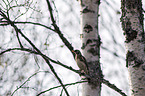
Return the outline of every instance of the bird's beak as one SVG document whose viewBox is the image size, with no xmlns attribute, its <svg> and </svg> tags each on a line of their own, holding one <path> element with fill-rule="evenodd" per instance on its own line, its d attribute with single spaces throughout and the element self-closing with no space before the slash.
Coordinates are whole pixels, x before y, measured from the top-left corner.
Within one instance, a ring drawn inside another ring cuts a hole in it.
<svg viewBox="0 0 145 96">
<path fill-rule="evenodd" d="M 72 52 L 76 54 L 76 53 L 73 49 Z"/>
</svg>

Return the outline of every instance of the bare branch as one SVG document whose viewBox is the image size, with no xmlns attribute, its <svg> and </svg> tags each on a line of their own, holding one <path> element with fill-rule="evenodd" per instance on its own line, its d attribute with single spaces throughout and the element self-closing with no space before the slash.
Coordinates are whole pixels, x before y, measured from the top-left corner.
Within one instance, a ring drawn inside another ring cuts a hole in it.
<svg viewBox="0 0 145 96">
<path fill-rule="evenodd" d="M 1 20 L 0 23 L 4 23 L 4 24 L 0 24 L 1 26 L 5 26 L 5 24 L 6 22 L 6 25 L 9 24 L 8 20 L 9 22 L 9 17 L 8 17 L 3 13 L 1 9 L 0 8 L 1 14 L 0 15 L 4 17 L 4 18 L 1 19 L 5 19 L 8 21 L 3 21 Z M 16 31 L 16 36 L 18 41 L 21 48 L 23 48 L 23 46 L 19 37 L 18 31 Z"/>
<path fill-rule="evenodd" d="M 39 54 L 39 53 L 30 49 L 24 48 L 10 48 L 8 49 L 1 52 L 0 51 L 0 55 L 3 55 L 4 53 L 16 50 L 24 51 L 38 55 L 39 55 L 46 58 L 55 64 L 57 64 L 72 71 L 81 75 L 84 75 L 80 73 L 82 72 L 78 72 L 80 71 L 74 69 L 70 66 L 68 66 L 64 64 L 59 61 L 56 61 L 43 54 Z"/>
<path fill-rule="evenodd" d="M 17 21 L 19 22 L 14 22 L 12 23 L 19 24 L 30 24 L 39 25 L 48 29 L 55 32 L 55 30 L 45 25 L 39 23 L 29 22 L 25 22 L 19 21 L 21 22 Z"/>
<path fill-rule="evenodd" d="M 81 75 L 81 72 L 72 68 L 71 66 L 68 66 L 64 64 L 59 61 L 52 60 L 51 58 L 47 57 L 50 61 L 61 66 L 63 66 L 63 67 L 68 69 Z"/>
<path fill-rule="evenodd" d="M 17 32 L 20 34 L 21 34 L 21 35 L 33 48 L 40 54 L 41 54 L 42 57 L 50 68 L 50 69 L 57 79 L 65 91 L 67 95 L 68 96 L 69 96 L 69 95 L 65 87 L 62 82 L 62 81 L 59 77 L 55 71 L 53 67 L 50 63 L 48 58 L 46 58 L 46 56 L 42 53 L 41 52 L 31 41 L 32 40 L 28 40 L 30 39 L 28 38 L 24 35 L 20 29 L 18 29 L 18 27 L 5 15 L 2 11 L 1 9 L 0 12 L 2 14 L 3 18 L 5 18 L 7 21 L 15 30 Z"/>
<path fill-rule="evenodd" d="M 117 85 L 116 87 L 113 83 L 112 85 L 108 80 L 103 79 L 102 83 L 106 85 L 112 89 L 116 91 L 123 96 L 128 96 L 123 92 L 122 91 L 122 90 L 118 88 L 117 89 Z"/>
<path fill-rule="evenodd" d="M 18 32 L 16 32 L 16 36 L 18 40 L 20 47 L 23 48 L 23 46 L 20 40 Z"/>
<path fill-rule="evenodd" d="M 41 72 L 49 72 L 47 71 L 39 71 L 37 72 L 32 75 L 23 83 L 18 87 L 17 86 L 17 90 L 16 88 L 11 95 L 12 96 L 13 96 L 15 92 L 21 88 L 23 88 L 23 84 L 24 85 L 29 81 L 30 81 L 31 78 Z"/>
<path fill-rule="evenodd" d="M 52 23 L 53 26 L 55 31 L 56 31 L 59 36 L 68 49 L 70 50 L 74 57 L 74 53 L 72 51 L 74 48 L 73 47 L 66 38 L 65 38 L 57 25 L 53 15 L 52 8 L 50 3 L 49 0 L 46 0 L 48 7 L 48 11 L 49 9 L 50 16 Z"/>
<path fill-rule="evenodd" d="M 15 50 L 19 50 L 28 52 L 36 54 L 39 54 L 35 51 L 33 51 L 29 49 L 23 48 L 10 48 L 4 51 L 0 52 L 0 55 L 2 55 L 7 52 Z"/>
<path fill-rule="evenodd" d="M 40 96 L 42 94 L 54 89 L 61 87 L 61 85 L 58 86 L 54 87 L 53 87 L 44 91 L 43 91 L 36 95 L 36 96 Z M 66 84 L 63 86 L 66 86 L 78 84 L 87 82 L 89 81 L 78 81 L 78 82 Z"/>
<path fill-rule="evenodd" d="M 31 49 L 21 48 L 11 48 L 9 49 L 8 49 L 4 51 L 1 52 L 0 55 L 5 54 L 3 53 L 9 52 L 15 50 L 19 50 L 28 52 L 36 54 L 42 56 L 44 59 L 45 57 L 46 63 L 48 60 L 48 59 L 52 62 L 56 64 L 60 65 L 70 70 L 79 74 L 81 74 L 81 72 L 78 72 L 80 71 L 73 69 L 70 65 L 70 67 L 66 65 L 61 63 L 62 62 L 56 61 L 50 58 L 43 54 L 39 54 L 38 52 L 30 50 Z M 56 71 L 52 68 L 51 66 L 51 70 Z M 56 73 L 57 72 L 52 72 L 55 73 Z M 21 85 L 20 88 L 22 87 Z M 18 90 L 17 88 L 16 91 Z M 57 78 L 59 78 L 58 76 Z M 47 63 L 47 64 L 48 64 L 49 63 Z M 50 65 L 49 64 L 49 66 L 50 66 Z M 56 75 L 57 74 L 55 74 L 55 75 Z"/>
</svg>

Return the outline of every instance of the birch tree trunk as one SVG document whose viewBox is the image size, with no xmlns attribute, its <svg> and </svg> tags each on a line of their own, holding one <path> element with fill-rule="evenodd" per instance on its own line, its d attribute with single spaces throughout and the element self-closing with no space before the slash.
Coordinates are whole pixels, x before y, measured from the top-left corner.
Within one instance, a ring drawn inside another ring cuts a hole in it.
<svg viewBox="0 0 145 96">
<path fill-rule="evenodd" d="M 100 66 L 100 37 L 98 31 L 98 15 L 100 0 L 80 0 L 81 10 L 81 15 L 82 39 L 82 48 L 83 54 L 85 57 L 87 61 L 88 67 L 89 67 L 90 79 L 89 83 L 85 83 L 81 86 L 83 87 L 82 96 L 100 96 L 101 92 L 101 87 L 102 77 L 102 72 Z"/>
<path fill-rule="evenodd" d="M 122 0 L 122 18 L 121 16 L 122 25 L 126 39 L 125 44 L 126 42 L 126 48 L 127 52 L 126 57 L 126 63 L 129 71 L 130 79 L 131 93 L 133 94 L 130 96 L 145 96 L 145 37 L 143 25 L 143 13 L 142 4 L 141 0 Z"/>
</svg>

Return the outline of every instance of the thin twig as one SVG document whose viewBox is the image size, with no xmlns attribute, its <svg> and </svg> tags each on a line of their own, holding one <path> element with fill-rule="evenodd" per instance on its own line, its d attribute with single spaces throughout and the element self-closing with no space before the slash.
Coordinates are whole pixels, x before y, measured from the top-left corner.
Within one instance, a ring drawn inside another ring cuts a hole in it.
<svg viewBox="0 0 145 96">
<path fill-rule="evenodd" d="M 12 96 L 13 96 L 16 91 L 23 87 L 23 85 L 24 85 L 29 81 L 30 81 L 31 78 L 41 72 L 49 72 L 47 71 L 39 71 L 37 72 L 32 75 L 23 83 L 18 87 L 17 86 L 17 90 L 16 88 L 11 95 Z"/>
<path fill-rule="evenodd" d="M 55 30 L 45 25 L 38 23 L 31 22 L 27 22 L 17 21 L 18 22 L 14 22 L 12 23 L 19 24 L 29 24 L 38 25 L 46 28 L 55 32 Z"/>
<path fill-rule="evenodd" d="M 70 66 L 68 66 L 64 64 L 59 61 L 56 61 L 43 54 L 44 55 L 37 53 L 39 52 L 34 51 L 30 49 L 24 48 L 10 48 L 8 49 L 1 52 L 0 51 L 0 55 L 3 55 L 4 53 L 16 50 L 24 51 L 38 55 L 43 56 L 48 59 L 55 64 L 57 64 L 72 71 L 76 73 L 81 74 L 81 72 L 79 72 L 79 71 L 74 69 Z"/>
<path fill-rule="evenodd" d="M 62 82 L 62 81 L 59 77 L 55 71 L 53 67 L 50 63 L 48 58 L 45 57 L 43 53 L 42 54 L 41 51 L 31 42 L 32 41 L 28 39 L 30 38 L 28 38 L 24 35 L 20 29 L 18 29 L 18 27 L 5 15 L 0 9 L 1 15 L 2 13 L 3 18 L 5 18 L 8 22 L 15 30 L 16 32 L 20 33 L 23 38 L 36 50 L 39 54 L 41 54 L 42 58 L 46 61 L 47 65 L 51 68 L 50 69 L 57 79 L 63 88 L 67 95 L 68 96 L 69 96 L 69 95 L 65 87 Z"/>
<path fill-rule="evenodd" d="M 50 64 L 50 62 L 48 62 L 48 58 L 51 62 L 56 63 L 72 71 L 76 72 L 75 72 L 80 74 L 80 72 L 78 72 L 78 70 L 76 70 L 71 67 L 68 66 L 59 62 L 59 61 L 55 61 L 55 60 L 53 60 L 45 55 L 41 54 L 38 53 L 39 52 L 33 51 L 29 49 L 26 49 L 26 48 L 11 48 L 1 52 L 0 55 L 4 54 L 5 53 L 10 51 L 13 51 L 13 50 L 21 50 L 21 51 L 26 51 L 27 52 L 33 53 L 41 56 L 46 59 L 45 60 L 47 63 L 49 65 L 52 72 L 54 73 L 56 73 L 52 65 Z M 60 78 L 57 76 L 57 74 L 54 74 L 56 76 L 56 78 Z M 62 81 L 60 79 L 59 82 L 61 82 L 62 83 Z M 17 89 L 16 91 L 19 90 Z M 48 63 L 49 63 L 49 64 Z"/>
<path fill-rule="evenodd" d="M 42 94 L 54 89 L 61 87 L 61 85 L 57 86 L 56 86 L 46 90 L 41 92 L 35 96 L 40 96 Z M 88 81 L 78 81 L 78 82 L 66 84 L 64 86 L 74 85 L 77 84 L 86 82 Z"/>
<path fill-rule="evenodd" d="M 112 89 L 116 91 L 122 95 L 123 96 L 128 96 L 123 92 L 122 91 L 122 90 L 118 88 L 117 89 L 117 85 L 116 87 L 113 83 L 112 85 L 108 80 L 103 79 L 102 83 L 106 85 Z"/>
<path fill-rule="evenodd" d="M 35 51 L 33 51 L 29 49 L 23 48 L 10 48 L 8 49 L 1 52 L 0 51 L 0 55 L 2 55 L 7 52 L 15 50 L 19 50 L 28 52 L 36 54 L 39 54 Z"/>
</svg>

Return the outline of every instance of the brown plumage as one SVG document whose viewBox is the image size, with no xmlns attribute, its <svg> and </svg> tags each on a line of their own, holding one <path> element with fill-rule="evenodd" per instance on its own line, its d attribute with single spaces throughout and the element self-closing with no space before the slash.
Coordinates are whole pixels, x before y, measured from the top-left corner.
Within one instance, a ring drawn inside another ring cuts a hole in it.
<svg viewBox="0 0 145 96">
<path fill-rule="evenodd" d="M 77 64 L 80 69 L 81 72 L 87 74 L 88 74 L 88 70 L 89 72 L 87 62 L 84 56 L 82 56 L 81 52 L 78 50 L 74 50 L 76 51 L 71 51 L 75 53 L 75 60 Z"/>
</svg>

